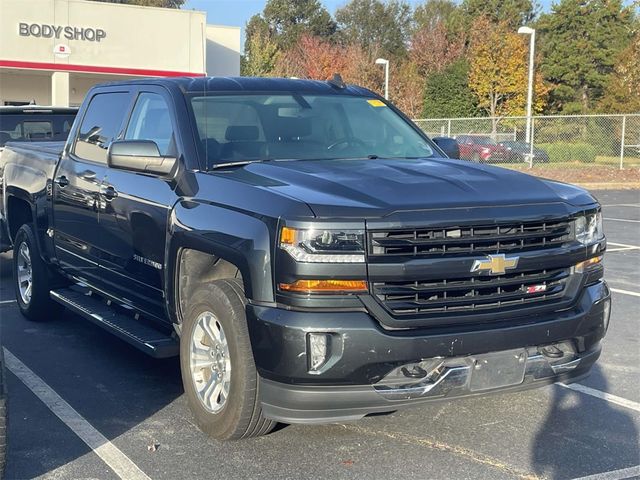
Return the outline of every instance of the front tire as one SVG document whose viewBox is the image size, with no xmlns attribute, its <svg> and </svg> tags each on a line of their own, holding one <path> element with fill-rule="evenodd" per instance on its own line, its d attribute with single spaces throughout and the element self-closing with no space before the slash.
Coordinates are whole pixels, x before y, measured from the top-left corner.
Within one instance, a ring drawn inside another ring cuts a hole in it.
<svg viewBox="0 0 640 480">
<path fill-rule="evenodd" d="M 31 224 L 24 224 L 16 233 L 13 251 L 13 274 L 16 299 L 21 313 L 28 319 L 34 321 L 48 320 L 55 316 L 62 311 L 62 307 L 51 299 L 49 295 L 50 289 L 54 287 L 53 275 L 48 265 L 42 260 Z"/>
<path fill-rule="evenodd" d="M 211 437 L 221 440 L 232 440 L 263 435 L 272 430 L 276 423 L 263 417 L 258 392 L 258 377 L 251 348 L 245 312 L 246 300 L 241 283 L 235 279 L 217 281 L 198 287 L 189 299 L 189 306 L 182 325 L 180 345 L 180 360 L 184 389 L 190 407 L 200 429 Z"/>
</svg>

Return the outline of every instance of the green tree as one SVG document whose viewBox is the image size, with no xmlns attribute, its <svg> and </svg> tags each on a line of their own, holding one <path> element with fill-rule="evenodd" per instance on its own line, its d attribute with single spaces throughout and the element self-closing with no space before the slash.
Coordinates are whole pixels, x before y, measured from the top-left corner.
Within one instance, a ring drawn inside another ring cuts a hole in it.
<svg viewBox="0 0 640 480">
<path fill-rule="evenodd" d="M 483 17 L 488 19 L 495 24 L 503 24 L 507 27 L 515 30 L 519 26 L 529 23 L 536 17 L 536 8 L 535 3 L 530 0 L 463 0 L 460 6 L 460 10 L 463 17 L 462 22 L 467 29 L 479 18 Z"/>
<path fill-rule="evenodd" d="M 562 0 L 557 4 L 553 5 L 551 13 L 543 15 L 538 22 L 542 55 L 541 70 L 546 80 L 554 85 L 551 92 L 551 110 L 566 113 L 588 113 L 602 97 L 606 86 L 614 70 L 616 60 L 623 49 L 629 45 L 634 23 L 633 7 L 624 7 L 622 0 Z"/>
<path fill-rule="evenodd" d="M 108 3 L 126 4 L 135 5 L 155 7 L 172 8 L 180 8 L 185 2 L 185 0 L 91 0 L 94 1 L 98 1 Z"/>
<path fill-rule="evenodd" d="M 478 115 L 477 98 L 468 86 L 469 63 L 463 58 L 458 60 L 441 72 L 433 74 L 427 77 L 426 82 L 423 116 L 429 118 L 473 117 Z"/>
<path fill-rule="evenodd" d="M 334 35 L 336 31 L 336 24 L 329 13 L 318 0 L 268 0 L 263 12 L 262 17 L 280 48 L 285 49 L 295 44 L 301 34 L 305 33 L 323 38 L 328 38 Z"/>
<path fill-rule="evenodd" d="M 599 105 L 599 110 L 605 113 L 636 113 L 640 112 L 640 32 L 638 32 L 629 46 L 619 54 L 614 70 L 614 74 L 610 76 L 606 86 L 604 95 Z"/>
<path fill-rule="evenodd" d="M 431 31 L 441 24 L 448 27 L 456 15 L 457 7 L 453 0 L 428 0 L 417 6 L 413 15 L 413 19 L 416 30 L 426 29 Z"/>
<path fill-rule="evenodd" d="M 255 29 L 245 43 L 245 54 L 242 59 L 241 66 L 241 75 L 246 76 L 268 76 L 273 72 L 280 56 L 280 51 L 277 44 L 268 29 Z"/>
<path fill-rule="evenodd" d="M 403 1 L 393 0 L 386 2 L 379 0 L 352 0 L 351 2 L 336 11 L 336 19 L 341 30 L 342 37 L 347 44 L 359 44 L 362 48 L 369 49 L 378 46 L 383 54 L 397 55 L 401 56 L 405 54 L 412 26 L 412 16 L 411 7 Z"/>
</svg>

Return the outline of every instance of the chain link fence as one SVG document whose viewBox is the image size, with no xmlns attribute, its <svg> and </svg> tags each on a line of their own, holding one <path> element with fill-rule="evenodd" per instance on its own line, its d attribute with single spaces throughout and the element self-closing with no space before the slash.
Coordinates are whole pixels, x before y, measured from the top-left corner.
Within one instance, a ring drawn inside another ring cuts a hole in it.
<svg viewBox="0 0 640 480">
<path fill-rule="evenodd" d="M 533 116 L 528 129 L 527 117 L 419 119 L 413 121 L 431 137 L 451 137 L 458 141 L 461 159 L 485 163 L 526 164 L 531 167 L 537 164 L 555 164 L 581 166 L 596 165 L 623 168 L 640 167 L 640 114 L 619 115 Z"/>
</svg>

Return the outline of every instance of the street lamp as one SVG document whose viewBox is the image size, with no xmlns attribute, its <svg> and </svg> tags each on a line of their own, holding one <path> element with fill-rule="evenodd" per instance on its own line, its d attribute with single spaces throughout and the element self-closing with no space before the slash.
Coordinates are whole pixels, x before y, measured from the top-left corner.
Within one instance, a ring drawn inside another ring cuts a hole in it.
<svg viewBox="0 0 640 480">
<path fill-rule="evenodd" d="M 385 75 L 385 85 L 384 96 L 387 101 L 389 98 L 389 60 L 381 58 L 379 58 L 375 60 L 375 64 L 380 65 L 384 65 Z"/>
<path fill-rule="evenodd" d="M 534 67 L 535 45 L 535 29 L 523 26 L 518 29 L 518 34 L 530 35 L 529 60 L 528 87 L 527 100 L 526 134 L 526 143 L 530 143 L 531 139 L 532 102 L 533 98 Z"/>
</svg>

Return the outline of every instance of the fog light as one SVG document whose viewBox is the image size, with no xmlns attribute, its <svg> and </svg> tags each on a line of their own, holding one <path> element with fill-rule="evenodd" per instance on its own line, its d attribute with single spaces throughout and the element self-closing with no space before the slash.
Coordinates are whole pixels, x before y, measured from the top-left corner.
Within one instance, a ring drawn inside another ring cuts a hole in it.
<svg viewBox="0 0 640 480">
<path fill-rule="evenodd" d="M 308 345 L 309 372 L 318 372 L 321 367 L 326 363 L 329 346 L 329 335 L 324 333 L 308 333 L 307 337 Z"/>
</svg>

